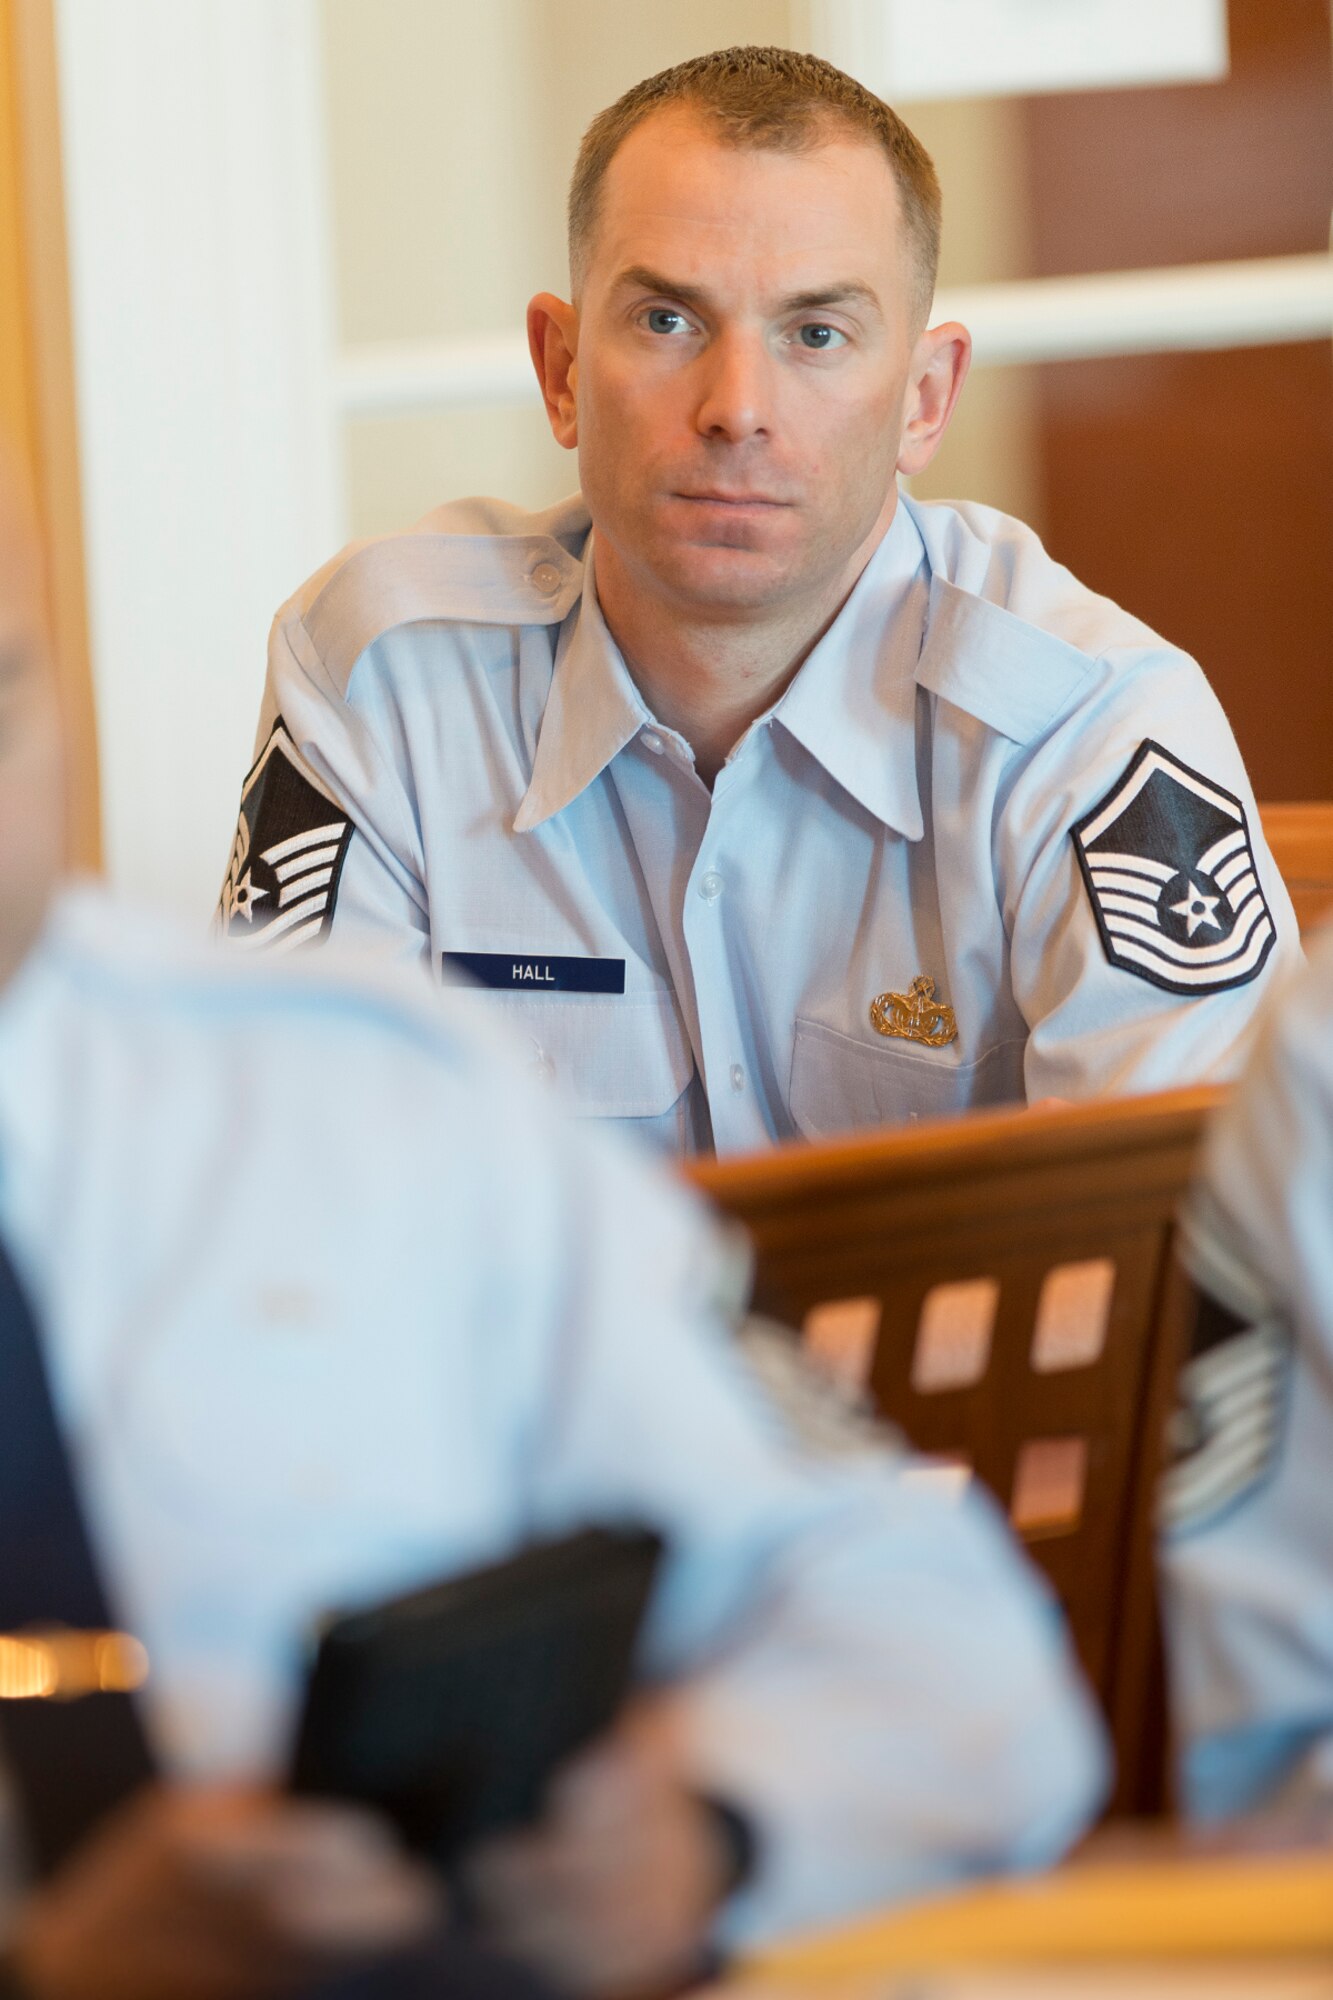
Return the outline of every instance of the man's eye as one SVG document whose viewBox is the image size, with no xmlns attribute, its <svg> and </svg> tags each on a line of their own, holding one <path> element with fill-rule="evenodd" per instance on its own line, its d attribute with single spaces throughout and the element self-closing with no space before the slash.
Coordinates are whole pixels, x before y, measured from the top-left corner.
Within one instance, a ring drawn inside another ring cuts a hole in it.
<svg viewBox="0 0 1333 2000">
<path fill-rule="evenodd" d="M 652 308 L 647 312 L 645 319 L 649 330 L 654 333 L 669 334 L 688 327 L 688 322 L 680 312 L 667 308 Z"/>
<path fill-rule="evenodd" d="M 842 344 L 846 344 L 846 336 L 840 331 L 822 323 L 808 323 L 798 328 L 798 338 L 801 344 L 811 351 L 829 351 Z"/>
</svg>

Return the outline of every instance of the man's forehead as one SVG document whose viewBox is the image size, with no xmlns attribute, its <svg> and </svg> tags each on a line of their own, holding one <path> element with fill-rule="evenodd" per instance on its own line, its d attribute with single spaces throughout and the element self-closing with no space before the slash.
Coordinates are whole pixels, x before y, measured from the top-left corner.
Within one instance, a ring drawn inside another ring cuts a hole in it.
<svg viewBox="0 0 1333 2000">
<path fill-rule="evenodd" d="M 745 182 L 761 190 L 767 182 L 778 199 L 796 198 L 826 208 L 834 204 L 867 207 L 889 206 L 897 217 L 899 198 L 891 165 L 879 143 L 839 122 L 827 122 L 812 143 L 796 147 L 734 143 L 707 114 L 674 104 L 652 112 L 626 136 L 608 165 L 601 199 L 602 220 L 638 220 L 641 213 L 665 215 L 673 201 L 694 201 L 713 192 L 720 207 Z"/>
<path fill-rule="evenodd" d="M 707 288 L 720 268 L 756 267 L 775 302 L 799 294 L 827 295 L 856 284 L 879 297 L 897 286 L 904 244 L 896 183 L 881 148 L 836 130 L 826 142 L 798 152 L 735 146 L 721 140 L 702 120 L 672 110 L 655 113 L 630 135 L 608 169 L 593 251 L 603 282 L 618 288 L 647 270 L 673 278 L 675 290 Z"/>
</svg>

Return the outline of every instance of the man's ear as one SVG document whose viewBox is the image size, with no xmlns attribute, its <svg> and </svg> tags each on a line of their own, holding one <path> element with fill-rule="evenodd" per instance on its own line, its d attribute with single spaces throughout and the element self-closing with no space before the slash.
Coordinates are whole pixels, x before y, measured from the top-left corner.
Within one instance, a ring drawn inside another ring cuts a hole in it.
<svg viewBox="0 0 1333 2000">
<path fill-rule="evenodd" d="M 540 294 L 531 301 L 526 312 L 529 347 L 553 436 L 567 450 L 577 446 L 577 368 L 578 308 L 550 294 Z"/>
<path fill-rule="evenodd" d="M 909 374 L 897 470 L 907 476 L 922 471 L 930 461 L 940 444 L 967 375 L 971 356 L 971 335 L 957 322 L 946 322 L 921 334 L 914 349 Z"/>
</svg>

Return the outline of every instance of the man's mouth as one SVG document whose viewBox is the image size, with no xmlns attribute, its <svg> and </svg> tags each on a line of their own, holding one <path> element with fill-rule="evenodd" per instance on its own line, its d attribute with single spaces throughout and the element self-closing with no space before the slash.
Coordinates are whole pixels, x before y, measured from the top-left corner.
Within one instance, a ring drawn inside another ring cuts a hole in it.
<svg viewBox="0 0 1333 2000">
<path fill-rule="evenodd" d="M 713 489 L 677 493 L 675 497 L 689 502 L 738 508 L 777 508 L 786 506 L 791 503 L 769 494 Z"/>
</svg>

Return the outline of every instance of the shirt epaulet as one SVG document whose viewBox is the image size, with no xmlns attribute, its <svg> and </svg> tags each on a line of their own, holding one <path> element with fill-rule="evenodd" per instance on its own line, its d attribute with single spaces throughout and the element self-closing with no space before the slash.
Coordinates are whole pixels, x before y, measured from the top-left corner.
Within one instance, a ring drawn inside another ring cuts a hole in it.
<svg viewBox="0 0 1333 2000">
<path fill-rule="evenodd" d="M 506 509 L 513 519 L 503 524 L 494 517 L 498 503 L 470 503 L 439 510 L 422 530 L 351 545 L 291 606 L 331 681 L 345 695 L 353 669 L 368 647 L 386 633 L 410 624 L 438 621 L 466 624 L 527 626 L 559 624 L 568 615 L 582 588 L 583 563 L 571 550 L 573 520 L 569 508 L 531 517 Z M 471 527 L 471 531 L 442 532 L 444 522 Z"/>
<path fill-rule="evenodd" d="M 1172 652 L 1157 634 L 1109 600 L 1088 589 L 1049 555 L 1032 529 L 994 509 L 971 503 L 926 503 L 912 499 L 907 502 L 922 538 L 932 575 L 928 623 L 917 674 L 919 683 L 1020 745 L 1032 742 L 1077 695 L 1109 653 Z"/>
<path fill-rule="evenodd" d="M 1029 743 L 1048 727 L 1095 671 L 1093 658 L 1026 620 L 937 576 L 932 580 L 926 632 L 917 668 L 917 683 L 1021 746 Z"/>
</svg>

